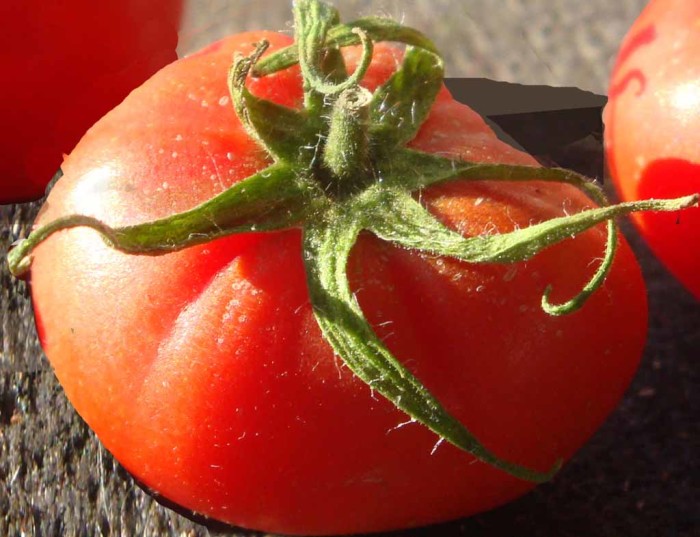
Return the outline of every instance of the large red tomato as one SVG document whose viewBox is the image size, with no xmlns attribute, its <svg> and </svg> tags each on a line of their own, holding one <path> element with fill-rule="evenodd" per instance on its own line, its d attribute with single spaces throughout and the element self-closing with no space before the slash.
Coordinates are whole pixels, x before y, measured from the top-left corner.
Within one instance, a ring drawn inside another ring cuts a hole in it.
<svg viewBox="0 0 700 537">
<path fill-rule="evenodd" d="M 609 92 L 609 102 L 605 111 L 605 142 L 610 172 L 622 200 L 674 197 L 700 192 L 700 61 L 700 3 L 693 0 L 652 0 L 633 25 L 622 44 L 613 72 Z M 680 215 L 655 213 L 640 213 L 633 216 L 633 220 L 652 249 L 671 271 L 695 296 L 700 298 L 700 255 L 697 247 L 700 243 L 700 209 L 691 209 Z"/>
<path fill-rule="evenodd" d="M 3 0 L 0 4 L 0 62 L 3 82 L 0 88 L 0 115 L 2 119 L 0 171 L 0 203 L 22 202 L 41 197 L 47 184 L 61 164 L 64 154 L 69 152 L 93 123 L 161 67 L 176 59 L 177 32 L 182 0 L 68 0 L 61 2 L 38 0 Z"/>
<path fill-rule="evenodd" d="M 185 508 L 241 526 L 286 533 L 317 534 L 378 531 L 465 516 L 501 504 L 529 490 L 533 485 L 474 458 L 408 418 L 346 367 L 322 335 L 310 304 L 299 230 L 237 234 L 161 256 L 128 255 L 109 248 L 93 230 L 77 228 L 55 234 L 36 248 L 31 275 L 32 293 L 41 342 L 71 402 L 109 450 L 144 484 Z M 603 287 L 575 314 L 551 317 L 539 307 L 543 289 L 552 283 L 554 302 L 576 295 L 605 247 L 605 228 L 596 227 L 515 265 L 472 264 L 397 247 L 364 232 L 350 254 L 348 273 L 352 291 L 381 341 L 489 450 L 506 460 L 543 471 L 574 453 L 616 405 L 637 366 L 646 334 L 646 299 L 640 271 L 628 246 L 623 241 Z M 289 43 L 289 37 L 268 33 L 249 33 L 229 38 L 163 69 L 93 127 L 64 163 L 65 174 L 52 191 L 39 224 L 72 213 L 91 215 L 113 226 L 135 224 L 189 209 L 270 164 L 233 111 L 225 76 L 234 53 L 250 54 L 254 42 L 267 38 L 273 50 Z M 569 185 L 547 182 L 455 181 L 422 190 L 421 202 L 446 225 L 467 236 L 503 232 L 592 206 L 591 200 Z M 478 161 L 535 165 L 534 159 L 501 143 L 476 113 L 453 100 L 443 87 L 411 148 Z M 291 68 L 249 82 L 251 93 L 292 108 L 302 105 L 299 69 Z M 372 91 L 400 65 L 399 49 L 377 45 L 363 84 Z M 358 62 L 359 50 L 350 47 L 345 54 L 350 71 Z"/>
</svg>

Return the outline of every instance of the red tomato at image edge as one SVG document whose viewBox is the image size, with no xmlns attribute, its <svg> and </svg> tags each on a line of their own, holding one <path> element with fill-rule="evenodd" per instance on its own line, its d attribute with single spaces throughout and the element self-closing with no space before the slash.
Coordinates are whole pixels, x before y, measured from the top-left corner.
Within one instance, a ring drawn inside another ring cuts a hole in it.
<svg viewBox="0 0 700 537">
<path fill-rule="evenodd" d="M 31 276 L 32 296 L 41 343 L 72 404 L 116 458 L 146 486 L 187 509 L 242 527 L 291 534 L 357 533 L 411 527 L 465 516 L 498 506 L 530 490 L 533 485 L 480 462 L 413 422 L 344 367 L 323 338 L 312 312 L 303 267 L 299 230 L 235 235 L 161 256 L 128 255 L 112 250 L 92 230 L 72 229 L 53 236 L 35 248 Z M 378 336 L 448 409 L 499 457 L 545 471 L 559 458 L 567 459 L 593 434 L 620 399 L 636 369 L 645 342 L 647 315 L 646 296 L 640 270 L 624 238 L 604 286 L 575 314 L 554 318 L 539 307 L 543 289 L 551 283 L 555 303 L 574 296 L 592 274 L 591 260 L 600 258 L 607 240 L 604 224 L 549 248 L 528 261 L 511 266 L 467 264 L 450 259 L 420 255 L 362 233 L 350 256 L 348 274 L 353 292 Z M 289 44 L 291 38 L 270 32 L 236 35 L 164 68 L 92 127 L 65 162 L 64 175 L 52 191 L 38 225 L 72 212 L 92 215 L 114 226 L 156 219 L 195 206 L 265 166 L 267 162 L 234 113 L 225 79 L 234 53 L 251 54 L 252 44 L 266 38 L 274 49 Z M 421 201 L 447 225 L 471 236 L 491 230 L 505 231 L 592 206 L 590 199 L 566 183 L 456 182 L 424 189 Z M 453 100 L 444 87 L 411 147 L 425 151 L 514 164 L 536 164 L 533 158 L 502 143 L 473 110 Z M 298 68 L 249 81 L 252 93 L 287 106 L 297 106 L 303 101 Z M 364 83 L 371 90 L 388 78 L 401 58 L 398 50 L 378 43 Z M 349 69 L 356 67 L 359 51 L 345 49 Z"/>
<path fill-rule="evenodd" d="M 650 2 L 625 37 L 613 70 L 609 92 L 609 102 L 605 110 L 605 145 L 610 173 L 622 200 L 654 198 L 673 198 L 700 192 L 700 2 L 696 0 L 655 0 Z M 631 218 L 653 251 L 667 267 L 696 297 L 700 298 L 700 208 L 691 208 L 680 213 L 634 213 Z"/>
<path fill-rule="evenodd" d="M 43 0 L 0 0 L 0 62 L 3 82 L 0 86 L 0 116 L 3 125 L 0 134 L 0 204 L 30 201 L 42 197 L 46 186 L 62 163 L 64 153 L 69 153 L 83 134 L 95 121 L 116 105 L 132 90 L 165 65 L 176 59 L 177 33 L 183 0 L 65 0 L 60 2 Z"/>
</svg>

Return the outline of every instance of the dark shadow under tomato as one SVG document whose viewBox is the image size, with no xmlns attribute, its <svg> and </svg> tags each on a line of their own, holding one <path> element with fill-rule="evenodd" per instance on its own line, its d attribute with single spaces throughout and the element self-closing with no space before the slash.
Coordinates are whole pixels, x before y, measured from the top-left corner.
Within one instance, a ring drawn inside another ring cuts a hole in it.
<svg viewBox="0 0 700 537">
<path fill-rule="evenodd" d="M 244 535 L 252 537 L 264 534 L 263 533 L 242 528 L 212 519 L 184 507 L 155 492 L 139 481 L 134 476 L 130 474 L 136 485 L 159 504 L 197 524 L 207 528 L 212 535 Z"/>
</svg>

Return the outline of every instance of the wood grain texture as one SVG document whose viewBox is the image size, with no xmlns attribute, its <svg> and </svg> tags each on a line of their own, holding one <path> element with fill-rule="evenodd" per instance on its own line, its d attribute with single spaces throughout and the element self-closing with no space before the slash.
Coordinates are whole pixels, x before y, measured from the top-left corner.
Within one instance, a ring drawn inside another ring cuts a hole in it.
<svg viewBox="0 0 700 537">
<path fill-rule="evenodd" d="M 629 227 L 624 228 L 639 256 L 649 287 L 651 318 L 649 342 L 641 370 L 618 411 L 554 481 L 504 508 L 465 520 L 407 532 L 401 535 L 484 536 L 676 537 L 698 535 L 697 483 L 691 472 L 700 442 L 697 424 L 699 404 L 697 350 L 700 346 L 700 306 L 661 267 Z M 252 535 L 245 531 L 194 522 L 157 503 L 139 487 L 100 445 L 66 400 L 38 345 L 26 284 L 11 279 L 3 262 L 0 275 L 0 527 L 1 536 L 175 536 Z M 486 0 L 378 1 L 343 0 L 336 2 L 345 20 L 378 11 L 401 19 L 431 35 L 446 54 L 449 77 L 484 77 L 530 84 L 576 86 L 603 94 L 613 54 L 625 31 L 645 3 L 641 0 L 576 2 L 572 0 Z M 290 31 L 290 5 L 285 1 L 191 0 L 187 6 L 181 37 L 180 54 L 186 54 L 227 33 L 263 28 Z M 38 209 L 39 204 L 0 206 L 0 257 L 15 240 L 25 235 Z"/>
</svg>

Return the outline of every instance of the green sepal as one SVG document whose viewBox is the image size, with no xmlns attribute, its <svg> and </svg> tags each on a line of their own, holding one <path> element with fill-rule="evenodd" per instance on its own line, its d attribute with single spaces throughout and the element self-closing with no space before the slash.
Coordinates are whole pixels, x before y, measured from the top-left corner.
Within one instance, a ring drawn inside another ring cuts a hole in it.
<svg viewBox="0 0 700 537">
<path fill-rule="evenodd" d="M 571 184 L 582 190 L 599 204 L 607 204 L 606 197 L 598 185 L 573 171 L 562 168 L 552 168 L 533 165 L 519 165 L 469 161 L 448 158 L 408 148 L 398 148 L 391 154 L 391 159 L 381 163 L 379 168 L 385 184 L 413 191 L 452 180 L 536 181 L 562 182 Z"/>
<path fill-rule="evenodd" d="M 342 54 L 338 47 L 324 47 L 322 51 L 322 55 L 320 68 L 324 74 L 325 79 L 332 83 L 340 83 L 346 79 L 348 75 L 344 59 Z M 340 16 L 338 10 L 331 7 L 335 12 L 331 20 L 332 27 L 340 24 Z"/>
<path fill-rule="evenodd" d="M 403 26 L 399 23 L 390 19 L 375 17 L 367 17 L 345 24 L 338 24 L 329 29 L 326 36 L 325 45 L 330 48 L 335 48 L 361 44 L 360 37 L 352 31 L 358 27 L 374 42 L 391 41 L 419 47 L 437 54 L 439 53 L 433 42 L 422 33 L 414 29 Z M 299 51 L 296 44 L 281 49 L 261 60 L 254 68 L 253 75 L 260 77 L 291 67 L 299 62 Z"/>
<path fill-rule="evenodd" d="M 96 218 L 84 215 L 70 215 L 59 218 L 35 230 L 8 253 L 9 272 L 18 277 L 29 268 L 30 253 L 36 246 L 55 232 L 76 227 L 89 227 L 99 232 L 111 247 L 127 253 L 157 255 L 179 250 L 236 233 L 284 229 L 299 225 L 319 202 L 313 202 L 311 194 L 318 188 L 311 183 L 307 184 L 286 164 L 275 164 L 234 185 L 222 193 L 190 210 L 157 220 L 123 227 L 111 227 Z"/>
<path fill-rule="evenodd" d="M 313 115 L 322 111 L 328 96 L 336 96 L 348 89 L 357 85 L 364 76 L 372 59 L 373 51 L 373 43 L 361 29 L 356 28 L 352 29 L 362 44 L 363 48 L 361 60 L 353 73 L 343 80 L 336 82 L 328 80 L 327 73 L 322 69 L 325 62 L 324 45 L 328 31 L 338 19 L 338 11 L 326 4 L 310 0 L 298 0 L 294 5 L 294 17 L 297 40 L 298 59 L 303 79 L 304 100 L 305 108 Z"/>
<path fill-rule="evenodd" d="M 552 290 L 552 286 L 548 284 L 542 296 L 541 303 L 542 310 L 547 313 L 554 316 L 566 315 L 580 309 L 589 297 L 598 289 L 602 286 L 611 269 L 617 249 L 618 241 L 618 234 L 613 218 L 607 221 L 607 237 L 604 258 L 593 275 L 582 288 L 580 292 L 570 299 L 560 304 L 555 304 L 550 301 L 550 297 Z M 672 208 L 656 210 L 678 210 Z"/>
<path fill-rule="evenodd" d="M 522 479 L 534 482 L 548 481 L 561 465 L 558 460 L 548 472 L 539 472 L 499 458 L 484 447 L 469 430 L 447 411 L 413 374 L 394 357 L 371 328 L 350 288 L 346 272 L 349 254 L 364 224 L 357 219 L 357 212 L 338 212 L 332 217 L 307 224 L 304 229 L 303 254 L 310 298 L 314 313 L 325 338 L 342 361 L 374 391 L 378 392 L 411 417 L 429 428 L 439 436 L 482 461 Z"/>
<path fill-rule="evenodd" d="M 267 43 L 262 41 L 250 57 L 237 57 L 229 71 L 228 84 L 233 103 L 234 109 L 246 130 L 275 161 L 298 162 L 308 161 L 313 154 L 318 132 L 322 127 L 322 123 L 303 110 L 296 110 L 255 96 L 246 87 L 245 82 L 251 68 L 267 47 Z"/>
<path fill-rule="evenodd" d="M 320 67 L 323 62 L 323 48 L 321 44 L 325 42 L 328 31 L 338 19 L 338 11 L 327 3 L 310 0 L 298 0 L 293 5 L 293 10 L 296 42 L 294 46 L 298 53 L 297 58 L 302 74 L 304 97 L 304 107 L 313 115 L 323 108 L 323 95 L 313 86 L 325 83 L 324 74 Z M 256 67 L 255 72 L 259 72 Z"/>
<path fill-rule="evenodd" d="M 547 168 L 536 166 L 478 163 L 451 159 L 410 149 L 403 148 L 395 159 L 389 160 L 389 165 L 379 171 L 387 185 L 398 185 L 401 189 L 415 190 L 452 180 L 528 181 L 536 180 L 567 183 L 580 189 L 599 205 L 608 206 L 608 201 L 602 189 L 592 181 L 570 170 L 559 168 Z M 563 315 L 579 309 L 585 301 L 603 282 L 609 272 L 617 247 L 617 230 L 611 218 L 607 223 L 607 236 L 605 256 L 598 268 L 576 296 L 562 304 L 552 304 L 549 299 L 551 289 L 545 290 L 541 304 L 543 310 L 552 315 Z"/>
<path fill-rule="evenodd" d="M 402 149 L 398 157 L 391 160 L 389 166 L 379 171 L 388 185 L 394 184 L 410 190 L 416 190 L 450 180 L 528 181 L 534 180 L 567 183 L 581 190 L 599 205 L 608 206 L 608 201 L 602 189 L 594 182 L 570 170 L 559 168 L 548 168 L 533 166 L 466 162 L 408 149 Z M 542 308 L 551 315 L 563 315 L 579 309 L 585 301 L 603 282 L 609 272 L 617 247 L 617 232 L 613 219 L 607 221 L 607 237 L 605 255 L 602 263 L 577 295 L 564 303 L 556 305 L 549 301 L 550 289 L 545 290 L 542 300 Z"/>
<path fill-rule="evenodd" d="M 495 263 L 510 264 L 528 260 L 546 248 L 614 218 L 637 211 L 675 211 L 688 207 L 697 202 L 697 197 L 691 196 L 674 200 L 650 200 L 630 202 L 582 211 L 573 215 L 555 218 L 506 233 L 466 238 L 445 226 L 440 222 L 405 190 L 376 189 L 375 194 L 368 190 L 365 194 L 366 200 L 367 228 L 382 239 L 412 250 L 420 251 L 428 254 L 452 257 L 470 263 Z M 581 307 L 585 301 L 602 283 L 603 279 L 599 277 L 598 272 L 608 272 L 613 259 L 617 233 L 608 234 L 605 258 L 599 270 L 576 297 L 560 306 L 553 306 L 547 301 L 551 290 L 547 289 L 543 298 L 543 308 L 550 314 L 570 313 Z"/>
<path fill-rule="evenodd" d="M 383 152 L 391 152 L 398 146 L 402 146 L 414 138 L 420 127 L 427 118 L 435 99 L 443 84 L 444 64 L 439 56 L 425 49 L 413 47 L 408 47 L 401 66 L 388 81 L 376 90 L 370 103 L 371 135 L 374 145 Z"/>
</svg>

